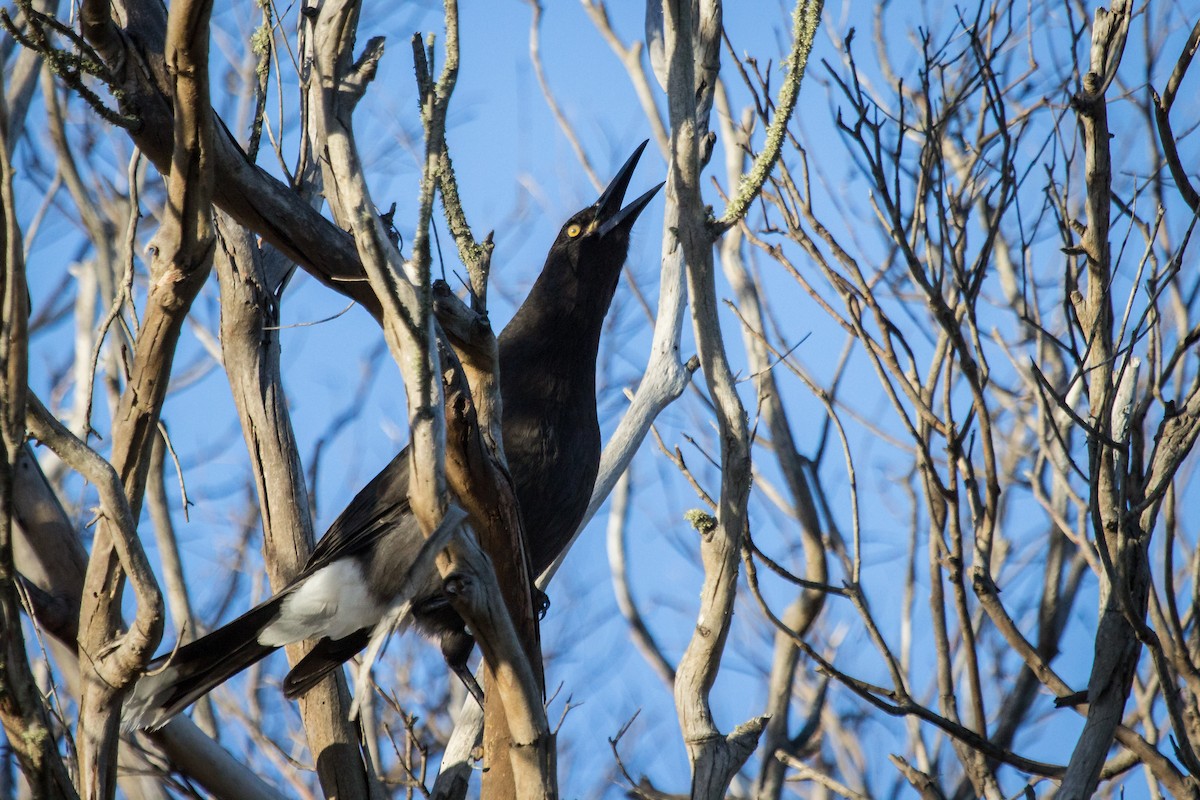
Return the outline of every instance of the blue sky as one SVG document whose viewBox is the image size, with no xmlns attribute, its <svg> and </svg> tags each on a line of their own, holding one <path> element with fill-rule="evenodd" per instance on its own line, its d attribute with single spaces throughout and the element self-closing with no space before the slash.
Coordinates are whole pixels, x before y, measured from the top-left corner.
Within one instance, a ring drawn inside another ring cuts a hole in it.
<svg viewBox="0 0 1200 800">
<path fill-rule="evenodd" d="M 461 71 L 450 114 L 448 138 L 468 216 L 477 236 L 496 231 L 490 315 L 499 330 L 534 277 L 561 222 L 597 196 L 545 104 L 528 59 L 530 7 L 516 0 L 463 5 Z M 549 590 L 553 606 L 543 626 L 548 687 L 563 686 L 549 714 L 556 721 L 568 696 L 573 706 L 559 736 L 563 797 L 620 796 L 606 739 L 640 710 L 621 748 L 633 775 L 647 774 L 664 790 L 683 791 L 688 768 L 669 693 L 633 648 L 614 604 L 604 547 L 603 510 Z M 347 301 L 300 275 L 284 295 L 283 361 L 294 425 L 306 460 L 322 445 L 317 483 L 318 530 L 324 530 L 348 500 L 407 440 L 402 386 L 374 325 L 360 308 L 341 313 Z M 206 622 L 224 597 L 231 560 L 253 491 L 229 393 L 219 370 L 171 396 L 165 415 L 184 466 L 192 508 L 178 532 L 199 614 Z M 396 202 L 398 227 L 409 242 L 417 193 L 417 125 L 409 37 L 414 30 L 437 31 L 440 64 L 441 22 L 437 3 L 375 4 L 365 13 L 359 40 L 386 35 L 387 56 L 355 119 L 373 197 L 382 209 Z M 546 3 L 541 49 L 548 81 L 604 181 L 650 131 L 623 70 L 576 3 Z M 678 658 L 694 619 L 701 574 L 694 561 L 692 533 L 681 515 L 699 502 L 649 443 L 633 464 L 636 493 L 628 536 L 636 595 L 672 661 Z M 860 5 L 828 8 L 793 127 L 830 184 L 851 187 L 826 201 L 850 231 L 871 215 L 832 121 L 833 96 L 821 59 L 841 63 L 833 44 L 856 26 L 860 66 L 871 75 L 869 22 Z M 906 556 L 909 511 L 895 452 L 858 425 L 851 432 L 864 500 L 864 580 L 890 640 L 901 612 L 889 589 Z M 713 699 L 722 731 L 761 712 L 771 632 L 744 597 Z M 645 315 L 624 283 L 604 337 L 600 400 L 604 430 L 610 431 L 644 368 L 649 341 Z M 844 336 L 793 282 L 760 262 L 785 344 L 819 377 L 833 373 Z M 735 50 L 777 60 L 788 37 L 787 9 L 775 1 L 727 3 L 726 24 Z M 48 303 L 78 249 L 70 224 L 51 213 L 34 243 L 29 275 L 35 308 Z M 869 682 L 885 681 L 883 666 L 848 607 L 834 598 L 822 636 L 839 643 L 838 665 Z M 716 488 L 715 473 L 682 438 L 686 433 L 707 448 L 715 439 L 702 400 L 692 391 L 659 420 L 665 442 L 679 445 L 708 487 Z M 639 221 L 628 264 L 642 291 L 655 301 L 662 199 L 653 202 Z M 1058 668 L 1073 686 L 1086 683 L 1095 603 L 1093 586 L 1079 603 Z M 757 539 L 794 567 L 802 564 L 790 523 L 758 492 L 751 502 Z M 70 330 L 61 323 L 34 342 L 30 379 L 41 392 L 70 358 Z M 780 375 L 801 450 L 816 447 L 822 409 L 797 380 Z M 884 756 L 896 747 L 904 725 L 885 719 L 865 729 L 870 778 L 880 789 L 894 778 Z M 1024 754 L 1047 760 L 1064 759 L 1079 722 L 1060 712 L 1052 725 L 1018 742 Z M 237 53 L 254 22 L 249 2 L 218 7 L 215 19 L 226 35 L 213 39 L 216 64 Z M 859 361 L 846 389 L 867 419 L 890 419 L 890 410 L 865 365 Z M 416 669 L 438 693 L 444 679 L 436 650 L 409 638 L 391 644 L 392 654 L 418 654 Z M 634 177 L 631 193 L 663 180 L 666 166 L 652 144 Z M 641 35 L 641 10 L 615 0 L 609 13 L 625 41 Z M 112 132 L 97 150 L 96 163 L 117 164 L 121 176 L 130 150 L 122 134 Z M 295 159 L 294 88 L 285 88 L 283 149 L 289 168 Z M 839 458 L 827 458 L 822 475 L 832 499 L 845 500 L 847 480 Z M 195 331 L 185 335 L 178 365 L 212 364 Z M 210 282 L 197 306 L 196 319 L 211 331 L 217 325 L 216 286 Z M 1034 551 L 1043 520 L 1011 520 L 1012 536 Z M 918 57 L 910 35 L 889 42 L 898 68 L 913 69 Z M 240 86 L 216 81 L 230 92 L 213 100 L 228 122 L 237 119 Z M 722 318 L 736 369 L 745 364 L 735 318 Z M 250 599 L 249 582 L 262 587 L 261 572 L 239 583 L 229 616 Z M 438 223 L 447 275 L 460 271 L 445 227 Z M 36 208 L 37 171 L 29 161 L 28 218 Z M 1035 45 L 1046 60 L 1064 57 L 1048 37 Z M 330 420 L 357 411 L 353 424 L 333 431 Z M 864 225 L 862 250 L 884 252 Z M 889 19 L 901 30 L 917 23 L 897 10 Z M 1126 172 L 1137 172 L 1135 155 L 1122 149 Z M 774 477 L 769 456 L 759 453 L 766 481 Z M 767 586 L 780 603 L 791 596 L 782 586 Z M 738 109 L 746 96 L 728 72 Z M 1017 575 L 1009 589 L 1014 596 L 1028 578 Z M 708 182 L 705 195 L 719 208 L 719 197 Z M 1144 784 L 1134 780 L 1127 796 L 1137 796 Z M 746 383 L 742 395 L 752 411 L 752 392 Z M 1032 78 L 1030 92 L 1051 91 Z M 938 20 L 938 6 L 922 5 Z"/>
</svg>

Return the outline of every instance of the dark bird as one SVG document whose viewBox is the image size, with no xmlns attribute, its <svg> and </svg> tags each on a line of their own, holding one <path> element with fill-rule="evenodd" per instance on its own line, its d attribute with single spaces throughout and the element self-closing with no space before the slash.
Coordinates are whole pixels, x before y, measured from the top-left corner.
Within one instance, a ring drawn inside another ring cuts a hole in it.
<svg viewBox="0 0 1200 800">
<path fill-rule="evenodd" d="M 504 446 L 523 519 L 532 572 L 536 577 L 558 557 L 583 519 L 597 477 L 601 447 L 596 402 L 595 373 L 601 330 L 627 256 L 632 226 L 662 183 L 622 208 L 624 195 L 645 143 L 641 144 L 594 204 L 571 216 L 562 228 L 531 291 L 498 339 Z M 280 592 L 228 624 L 151 663 L 126 703 L 125 720 L 130 727 L 155 729 L 222 682 L 282 646 L 307 639 L 320 640 L 284 679 L 284 695 L 297 698 L 368 644 L 373 629 L 404 588 L 405 579 L 425 540 L 408 504 L 409 457 L 407 447 L 357 494 L 320 540 L 302 571 Z M 444 596 L 436 568 L 417 578 L 411 613 L 420 631 L 439 639 L 445 660 L 479 700 L 483 698 L 466 664 L 475 642 Z"/>
</svg>

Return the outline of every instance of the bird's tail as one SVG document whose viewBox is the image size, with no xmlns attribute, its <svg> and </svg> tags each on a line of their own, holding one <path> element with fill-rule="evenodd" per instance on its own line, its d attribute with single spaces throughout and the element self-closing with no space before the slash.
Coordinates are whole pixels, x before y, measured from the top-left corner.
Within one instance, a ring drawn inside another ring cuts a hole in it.
<svg viewBox="0 0 1200 800">
<path fill-rule="evenodd" d="M 262 630 L 274 620 L 287 592 L 262 603 L 228 624 L 150 663 L 145 674 L 139 679 L 124 707 L 122 727 L 128 730 L 158 730 L 181 711 L 224 681 L 262 659 L 278 648 L 258 643 L 258 638 Z"/>
<path fill-rule="evenodd" d="M 367 627 L 341 639 L 333 640 L 326 638 L 319 640 L 310 652 L 293 667 L 285 678 L 283 685 L 284 694 L 287 699 L 295 699 L 307 693 L 330 673 L 367 646 L 370 640 L 372 631 Z"/>
</svg>

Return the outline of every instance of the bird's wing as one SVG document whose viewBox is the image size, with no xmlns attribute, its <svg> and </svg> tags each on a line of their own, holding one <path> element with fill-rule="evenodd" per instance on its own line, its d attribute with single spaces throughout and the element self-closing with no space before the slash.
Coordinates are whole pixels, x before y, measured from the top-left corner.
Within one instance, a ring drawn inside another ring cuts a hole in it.
<svg viewBox="0 0 1200 800">
<path fill-rule="evenodd" d="M 407 446 L 355 496 L 316 545 L 300 577 L 304 577 L 337 560 L 356 555 L 370 548 L 381 538 L 394 528 L 403 516 L 410 513 L 408 494 L 409 484 L 409 452 Z"/>
</svg>

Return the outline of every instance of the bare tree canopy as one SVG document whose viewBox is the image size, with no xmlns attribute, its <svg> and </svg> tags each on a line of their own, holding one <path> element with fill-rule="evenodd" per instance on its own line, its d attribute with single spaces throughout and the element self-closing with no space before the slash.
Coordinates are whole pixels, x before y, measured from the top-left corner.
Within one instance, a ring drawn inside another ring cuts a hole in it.
<svg viewBox="0 0 1200 800">
<path fill-rule="evenodd" d="M 1197 76 L 1200 10 L 1185 3 L 913 4 L 681 0 L 519 4 L 263 3 L 14 0 L 0 11 L 0 244 L 0 798 L 128 798 L 642 797 L 1200 798 L 1200 263 L 1191 240 L 1200 212 Z M 266 633 L 295 589 L 347 551 L 391 573 L 331 571 L 354 593 L 391 587 L 365 627 L 306 641 Z M 450 673 L 477 645 L 481 703 Z M 150 686 L 170 685 L 176 701 L 141 732 Z M 178 664 L 201 657 L 211 681 L 180 689 Z M 397 567 L 361 544 L 405 540 Z M 440 653 L 411 629 L 441 634 Z"/>
</svg>

